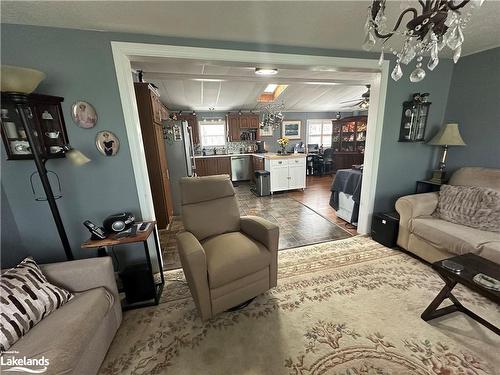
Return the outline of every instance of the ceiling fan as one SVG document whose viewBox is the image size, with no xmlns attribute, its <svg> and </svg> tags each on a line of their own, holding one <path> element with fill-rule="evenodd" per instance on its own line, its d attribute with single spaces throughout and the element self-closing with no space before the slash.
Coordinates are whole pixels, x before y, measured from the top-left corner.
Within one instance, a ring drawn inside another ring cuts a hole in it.
<svg viewBox="0 0 500 375">
<path fill-rule="evenodd" d="M 342 107 L 358 107 L 361 109 L 368 109 L 369 105 L 370 93 L 370 85 L 366 85 L 367 89 L 367 91 L 360 96 L 362 97 L 357 99 L 341 102 L 339 103 L 342 104 L 346 104 L 355 102 L 355 104 L 350 105 L 345 105 Z"/>
</svg>

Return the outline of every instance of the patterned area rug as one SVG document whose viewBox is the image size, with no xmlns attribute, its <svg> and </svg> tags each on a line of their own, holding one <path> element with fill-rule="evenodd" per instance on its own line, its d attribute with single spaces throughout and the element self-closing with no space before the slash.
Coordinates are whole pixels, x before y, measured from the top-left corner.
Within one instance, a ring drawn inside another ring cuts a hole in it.
<svg viewBox="0 0 500 375">
<path fill-rule="evenodd" d="M 101 369 L 101 374 L 232 374 L 294 374 L 495 374 L 500 368 L 500 338 L 463 314 L 454 313 L 427 323 L 420 319 L 420 315 L 444 284 L 430 267 L 399 251 L 386 248 L 366 237 L 358 237 L 279 252 L 279 266 L 278 287 L 255 299 L 246 309 L 222 314 L 208 322 L 201 322 L 180 270 L 166 272 L 168 280 L 161 305 L 127 312 Z M 499 306 L 463 287 L 457 287 L 454 295 L 465 305 L 498 326 L 500 322 Z"/>
</svg>

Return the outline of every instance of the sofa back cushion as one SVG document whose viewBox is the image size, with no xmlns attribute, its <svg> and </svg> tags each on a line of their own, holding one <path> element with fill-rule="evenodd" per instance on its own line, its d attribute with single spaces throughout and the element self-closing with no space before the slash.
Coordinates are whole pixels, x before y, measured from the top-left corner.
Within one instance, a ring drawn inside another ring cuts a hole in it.
<svg viewBox="0 0 500 375">
<path fill-rule="evenodd" d="M 438 206 L 436 212 L 437 216 L 444 220 L 478 229 L 487 231 L 500 232 L 500 191 L 482 187 L 472 186 L 460 186 L 442 185 L 439 194 Z"/>
<path fill-rule="evenodd" d="M 181 179 L 180 183 L 182 207 L 182 218 L 185 229 L 190 232 L 200 241 L 206 238 L 225 233 L 232 232 L 236 232 L 240 230 L 240 212 L 232 183 L 228 175 L 217 175 L 219 176 L 196 177 L 186 177 Z"/>
<path fill-rule="evenodd" d="M 452 176 L 449 181 L 449 185 L 474 186 L 489 188 L 495 190 L 500 191 L 500 169 L 487 168 L 479 167 L 463 167 L 454 172 Z"/>
<path fill-rule="evenodd" d="M 73 298 L 73 294 L 61 288 L 49 283 L 36 263 L 30 256 L 15 267 L 3 273 L 0 278 L 1 299 L 0 334 L 0 351 L 5 351 L 30 330 L 35 325 L 48 315 Z"/>
</svg>

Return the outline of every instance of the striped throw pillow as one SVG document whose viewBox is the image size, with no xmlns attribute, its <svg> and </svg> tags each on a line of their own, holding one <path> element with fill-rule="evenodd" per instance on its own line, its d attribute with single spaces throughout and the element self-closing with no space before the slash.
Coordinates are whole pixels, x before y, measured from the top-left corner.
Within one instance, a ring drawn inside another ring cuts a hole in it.
<svg viewBox="0 0 500 375">
<path fill-rule="evenodd" d="M 15 267 L 2 274 L 0 278 L 0 304 L 1 308 L 0 317 L 0 349 L 3 353 L 31 329 L 35 325 L 52 312 L 73 298 L 73 294 L 61 288 L 49 283 L 36 263 L 30 256 Z"/>
</svg>

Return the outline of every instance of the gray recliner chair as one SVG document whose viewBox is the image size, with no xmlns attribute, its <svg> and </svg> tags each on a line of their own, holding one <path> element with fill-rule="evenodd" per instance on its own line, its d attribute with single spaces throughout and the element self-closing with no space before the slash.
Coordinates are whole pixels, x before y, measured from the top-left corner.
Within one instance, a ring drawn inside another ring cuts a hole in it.
<svg viewBox="0 0 500 375">
<path fill-rule="evenodd" d="M 280 227 L 264 219 L 254 216 L 240 216 L 239 209 L 233 186 L 228 175 L 203 177 L 187 177 L 180 180 L 182 208 L 182 218 L 186 232 L 182 232 L 177 235 L 178 248 L 183 269 L 192 295 L 203 320 L 207 320 L 219 313 L 243 303 L 277 285 L 277 255 Z"/>
</svg>

